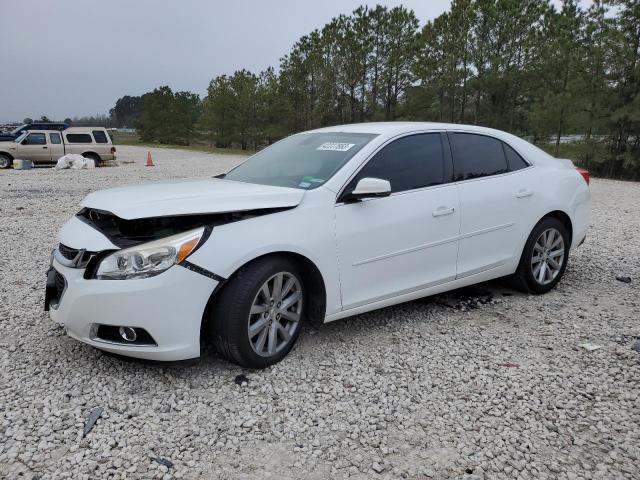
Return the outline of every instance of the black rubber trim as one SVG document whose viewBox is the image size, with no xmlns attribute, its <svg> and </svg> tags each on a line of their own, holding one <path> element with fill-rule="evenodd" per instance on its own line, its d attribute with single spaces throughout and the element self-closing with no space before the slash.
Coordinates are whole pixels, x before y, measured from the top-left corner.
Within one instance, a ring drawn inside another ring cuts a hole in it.
<svg viewBox="0 0 640 480">
<path fill-rule="evenodd" d="M 226 278 L 220 276 L 208 270 L 198 266 L 184 259 L 179 265 L 189 270 L 200 274 L 215 280 L 221 283 L 226 281 Z"/>
</svg>

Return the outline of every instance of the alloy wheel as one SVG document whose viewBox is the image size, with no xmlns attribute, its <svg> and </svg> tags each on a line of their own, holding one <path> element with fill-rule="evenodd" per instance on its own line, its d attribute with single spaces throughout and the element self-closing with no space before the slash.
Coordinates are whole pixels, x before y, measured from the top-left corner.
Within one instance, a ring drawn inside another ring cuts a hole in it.
<svg viewBox="0 0 640 480">
<path fill-rule="evenodd" d="M 302 308 L 303 295 L 301 283 L 291 272 L 279 272 L 268 279 L 261 287 L 255 297 L 250 310 L 248 321 L 248 334 L 250 343 L 254 352 L 261 356 L 268 357 L 275 355 L 288 345 L 299 325 Z"/>
<path fill-rule="evenodd" d="M 561 270 L 564 261 L 565 251 L 564 240 L 560 232 L 554 228 L 548 228 L 541 233 L 534 244 L 531 262 L 531 268 L 533 276 L 537 283 L 541 285 L 546 285 L 550 283 L 557 277 Z"/>
</svg>

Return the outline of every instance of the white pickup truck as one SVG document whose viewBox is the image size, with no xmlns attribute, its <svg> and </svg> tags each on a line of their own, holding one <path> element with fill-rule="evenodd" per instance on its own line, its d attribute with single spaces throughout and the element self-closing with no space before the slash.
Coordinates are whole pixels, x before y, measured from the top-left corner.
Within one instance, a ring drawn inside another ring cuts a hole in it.
<svg viewBox="0 0 640 480">
<path fill-rule="evenodd" d="M 115 159 L 116 148 L 114 147 L 106 129 L 101 127 L 72 127 L 61 131 L 34 130 L 24 132 L 13 141 L 0 141 L 0 168 L 11 168 L 14 159 L 32 160 L 36 164 L 53 163 L 66 154 L 72 153 L 93 159 L 98 166 L 101 162 Z"/>
</svg>

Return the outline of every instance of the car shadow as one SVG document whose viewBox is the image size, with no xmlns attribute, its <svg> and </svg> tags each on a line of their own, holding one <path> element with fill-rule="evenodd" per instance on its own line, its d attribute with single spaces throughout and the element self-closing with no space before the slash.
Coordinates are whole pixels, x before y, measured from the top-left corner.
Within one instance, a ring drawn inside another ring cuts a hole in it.
<svg viewBox="0 0 640 480">
<path fill-rule="evenodd" d="M 430 296 L 368 312 L 325 324 L 318 321 L 305 325 L 295 350 L 307 347 L 300 344 L 313 343 L 313 336 L 318 335 L 323 342 L 332 341 L 343 343 L 349 338 L 357 337 L 364 327 L 368 329 L 387 326 L 394 321 L 393 317 L 399 317 L 399 320 L 410 318 L 420 309 L 427 305 L 458 311 L 467 311 L 480 308 L 498 298 L 525 296 L 527 295 L 509 288 L 502 279 L 498 279 Z M 110 352 L 100 351 L 105 357 L 116 360 L 125 364 L 146 366 L 175 372 L 214 368 L 225 374 L 255 371 L 237 366 L 219 356 L 213 347 L 205 344 L 200 357 L 177 361 L 161 361 L 129 357 Z"/>
</svg>

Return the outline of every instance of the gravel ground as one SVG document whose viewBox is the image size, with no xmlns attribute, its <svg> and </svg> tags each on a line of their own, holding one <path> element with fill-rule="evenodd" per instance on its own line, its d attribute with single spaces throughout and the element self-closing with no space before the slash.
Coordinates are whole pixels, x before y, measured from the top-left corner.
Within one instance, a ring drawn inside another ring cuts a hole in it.
<svg viewBox="0 0 640 480">
<path fill-rule="evenodd" d="M 0 476 L 7 478 L 237 478 L 241 479 L 358 478 L 640 478 L 640 353 L 632 349 L 640 337 L 640 184 L 593 179 L 594 225 L 584 245 L 574 253 L 559 288 L 544 296 L 529 296 L 510 291 L 496 282 L 307 329 L 286 361 L 264 371 L 247 371 L 221 360 L 212 352 L 190 362 L 165 364 L 117 359 L 70 339 L 43 312 L 44 275 L 60 224 L 77 211 L 84 194 L 106 187 L 155 179 L 209 175 L 225 170 L 243 158 L 164 149 L 152 150 L 157 167 L 145 168 L 146 150 L 138 147 L 119 147 L 120 166 L 89 171 L 0 171 L 0 279 Z M 82 438 L 85 421 L 96 406 L 105 409 L 91 432 Z M 586 342 L 602 347 L 591 352 L 580 346 Z M 630 276 L 631 284 L 618 281 L 615 276 Z"/>
</svg>

